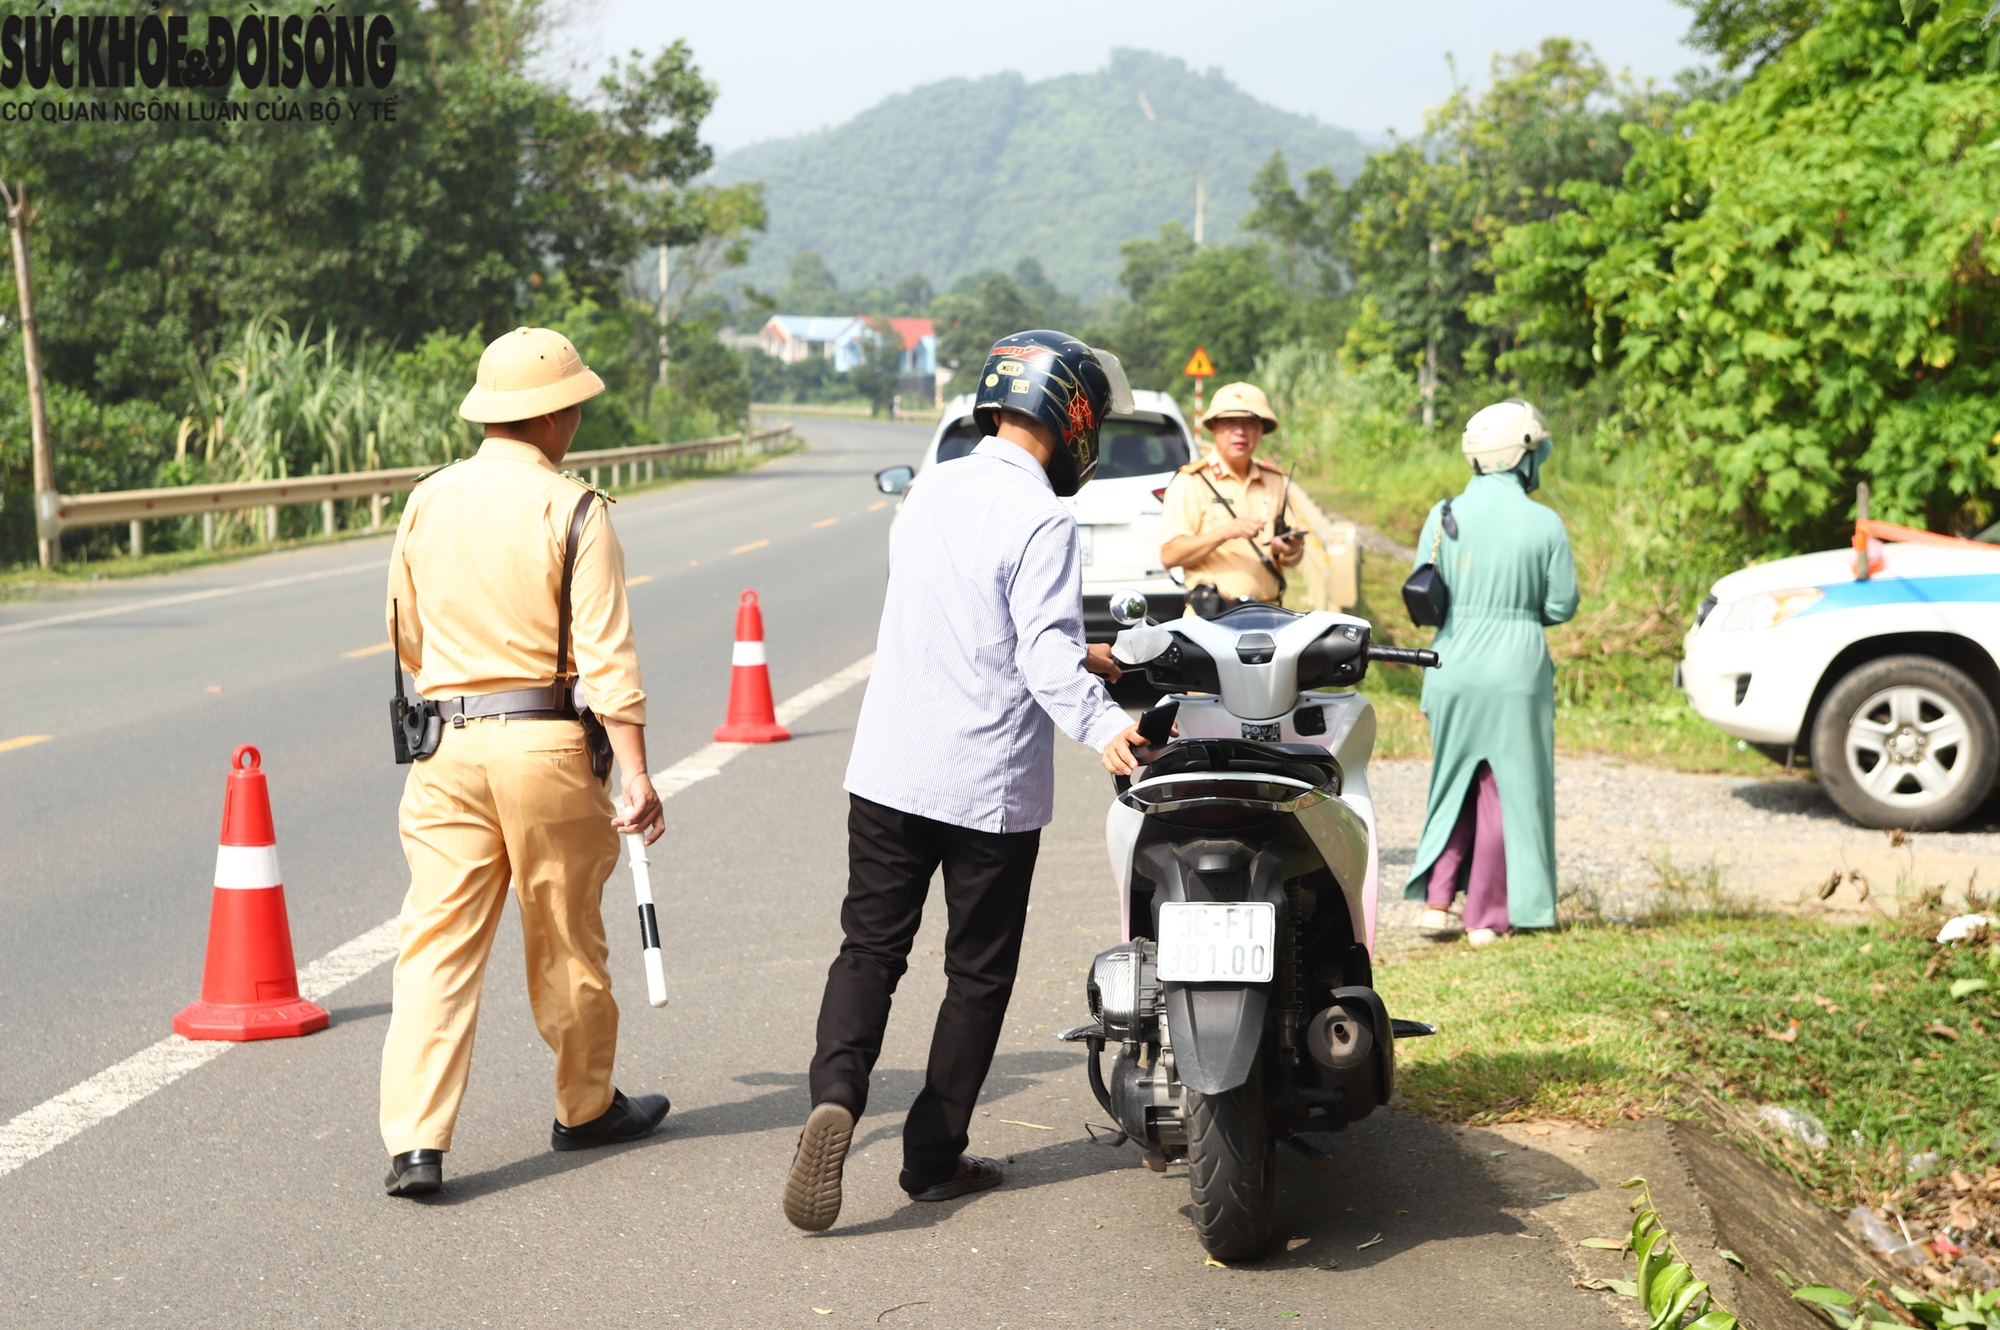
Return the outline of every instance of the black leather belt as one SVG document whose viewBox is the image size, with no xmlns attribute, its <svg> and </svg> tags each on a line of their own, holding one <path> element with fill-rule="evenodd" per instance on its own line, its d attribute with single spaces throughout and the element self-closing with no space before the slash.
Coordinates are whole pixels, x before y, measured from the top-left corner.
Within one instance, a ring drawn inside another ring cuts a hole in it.
<svg viewBox="0 0 2000 1330">
<path fill-rule="evenodd" d="M 457 728 L 462 728 L 465 720 L 470 718 L 551 719 L 576 720 L 579 716 L 571 701 L 570 687 L 566 683 L 558 682 L 550 686 L 436 700 L 435 705 L 439 714 Z"/>
</svg>

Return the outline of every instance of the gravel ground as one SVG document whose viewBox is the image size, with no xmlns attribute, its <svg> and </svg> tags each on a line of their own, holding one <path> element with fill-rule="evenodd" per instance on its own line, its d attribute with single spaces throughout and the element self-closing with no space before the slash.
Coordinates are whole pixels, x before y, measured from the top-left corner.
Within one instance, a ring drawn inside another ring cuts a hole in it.
<svg viewBox="0 0 2000 1330">
<path fill-rule="evenodd" d="M 1892 908 L 1896 890 L 1941 884 L 1953 902 L 1962 900 L 1969 882 L 1983 881 L 1988 891 L 2000 885 L 2000 821 L 1992 804 L 1958 832 L 1921 834 L 1886 833 L 1857 827 L 1838 812 L 1811 779 L 1777 773 L 1765 779 L 1680 773 L 1602 759 L 1558 758 L 1556 791 L 1558 878 L 1568 913 L 1594 898 L 1606 913 L 1629 914 L 1661 891 L 1663 864 L 1701 886 L 1712 864 L 1720 891 L 1780 908 L 1857 918 L 1872 908 Z M 1412 866 L 1423 822 L 1430 765 L 1423 760 L 1371 763 L 1369 775 L 1380 824 L 1383 895 L 1379 920 L 1391 931 L 1413 929 L 1422 905 L 1397 899 Z M 1843 879 L 1830 900 L 1821 903 L 1817 892 L 1836 871 Z"/>
</svg>

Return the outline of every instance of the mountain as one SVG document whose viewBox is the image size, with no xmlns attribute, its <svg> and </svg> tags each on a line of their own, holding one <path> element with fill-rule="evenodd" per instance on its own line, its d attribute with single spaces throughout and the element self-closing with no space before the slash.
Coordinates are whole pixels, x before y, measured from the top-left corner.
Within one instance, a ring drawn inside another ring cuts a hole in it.
<svg viewBox="0 0 2000 1330">
<path fill-rule="evenodd" d="M 1277 149 L 1296 173 L 1323 164 L 1350 180 L 1368 151 L 1356 134 L 1267 105 L 1213 71 L 1199 75 L 1178 59 L 1118 49 L 1103 70 L 1031 83 L 1014 73 L 939 81 L 889 98 L 841 125 L 805 136 L 753 145 L 725 156 L 713 172 L 720 183 L 762 180 L 771 220 L 743 279 L 767 291 L 782 285 L 792 255 L 818 249 L 844 287 L 922 273 L 941 289 L 963 274 L 1037 256 L 1054 284 L 1091 300 L 1115 286 L 1121 241 L 1154 234 L 1169 220 L 1193 228 L 1196 167 L 1206 174 L 1205 240 L 1225 241 L 1252 205 L 1246 183 Z"/>
</svg>

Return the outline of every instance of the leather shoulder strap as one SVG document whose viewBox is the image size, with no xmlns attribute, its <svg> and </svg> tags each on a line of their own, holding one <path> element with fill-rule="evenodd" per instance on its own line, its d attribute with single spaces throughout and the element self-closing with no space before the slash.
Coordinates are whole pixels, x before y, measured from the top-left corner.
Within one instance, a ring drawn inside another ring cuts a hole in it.
<svg viewBox="0 0 2000 1330">
<path fill-rule="evenodd" d="M 1278 593 L 1281 598 L 1287 588 L 1288 584 L 1283 572 L 1262 546 L 1253 538 L 1245 537 L 1246 542 L 1256 554 L 1263 565 L 1274 577 L 1278 584 Z M 1234 508 L 1222 494 L 1204 469 L 1197 473 L 1232 518 L 1236 516 Z"/>
<path fill-rule="evenodd" d="M 1205 465 L 1195 473 L 1209 489 L 1217 501 L 1221 503 L 1232 518 L 1236 516 L 1234 508 L 1222 494 L 1207 473 Z"/>
<path fill-rule="evenodd" d="M 583 527 L 596 493 L 587 488 L 577 502 L 568 527 L 565 545 L 559 597 L 558 640 L 556 660 L 557 686 L 559 690 L 565 681 L 573 681 L 576 677 L 570 657 L 571 653 L 572 583 Z"/>
</svg>

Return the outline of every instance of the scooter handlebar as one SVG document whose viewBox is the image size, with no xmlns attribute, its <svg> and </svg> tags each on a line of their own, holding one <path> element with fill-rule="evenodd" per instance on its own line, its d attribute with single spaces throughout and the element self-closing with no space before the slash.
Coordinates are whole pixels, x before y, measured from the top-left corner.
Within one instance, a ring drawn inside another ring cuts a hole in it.
<svg viewBox="0 0 2000 1330">
<path fill-rule="evenodd" d="M 1401 664 L 1435 669 L 1440 663 L 1440 658 L 1434 650 L 1403 648 L 1370 643 L 1367 650 L 1368 658 L 1372 661 L 1388 664 Z"/>
</svg>

